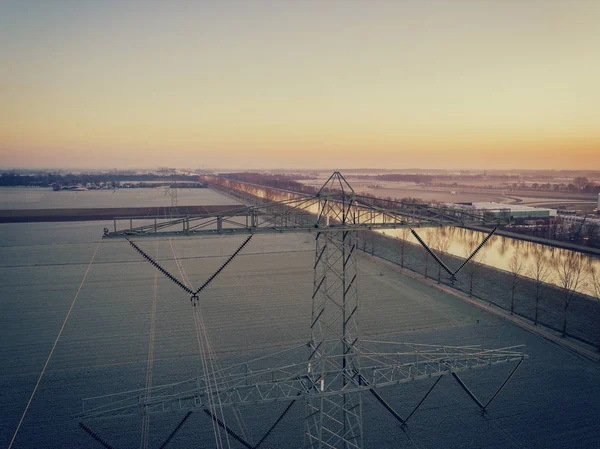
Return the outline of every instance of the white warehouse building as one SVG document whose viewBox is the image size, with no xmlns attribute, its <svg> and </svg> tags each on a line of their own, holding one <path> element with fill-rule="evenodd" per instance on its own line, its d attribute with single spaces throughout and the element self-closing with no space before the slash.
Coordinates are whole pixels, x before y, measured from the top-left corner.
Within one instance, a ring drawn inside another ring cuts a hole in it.
<svg viewBox="0 0 600 449">
<path fill-rule="evenodd" d="M 557 215 L 557 210 L 555 209 L 533 207 L 515 204 L 506 204 L 494 202 L 472 202 L 472 208 L 480 210 L 484 210 L 489 213 L 498 216 L 510 216 L 514 218 L 534 218 L 553 217 Z"/>
</svg>

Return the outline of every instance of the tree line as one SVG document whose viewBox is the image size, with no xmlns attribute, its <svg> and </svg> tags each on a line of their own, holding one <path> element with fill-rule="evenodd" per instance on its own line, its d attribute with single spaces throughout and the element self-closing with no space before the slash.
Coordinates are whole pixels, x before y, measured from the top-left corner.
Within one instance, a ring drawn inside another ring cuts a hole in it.
<svg viewBox="0 0 600 449">
<path fill-rule="evenodd" d="M 198 176 L 194 175 L 180 175 L 160 176 L 156 174 L 63 174 L 45 173 L 30 175 L 25 175 L 7 172 L 0 174 L 0 186 L 25 186 L 48 187 L 53 184 L 66 185 L 110 183 L 116 187 L 120 182 L 129 181 L 177 181 L 198 182 Z"/>
</svg>

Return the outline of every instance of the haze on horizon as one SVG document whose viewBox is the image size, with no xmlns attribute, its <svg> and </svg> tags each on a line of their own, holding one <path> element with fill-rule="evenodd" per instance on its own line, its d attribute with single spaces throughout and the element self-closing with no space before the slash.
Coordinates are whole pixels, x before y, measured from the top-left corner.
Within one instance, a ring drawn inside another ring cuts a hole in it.
<svg viewBox="0 0 600 449">
<path fill-rule="evenodd" d="M 144 1 L 3 1 L 0 7 L 0 167 L 137 167 L 146 166 L 284 168 L 362 167 L 381 168 L 593 169 L 600 167 L 600 2 L 592 0 L 454 1 L 272 1 L 174 2 Z"/>
</svg>

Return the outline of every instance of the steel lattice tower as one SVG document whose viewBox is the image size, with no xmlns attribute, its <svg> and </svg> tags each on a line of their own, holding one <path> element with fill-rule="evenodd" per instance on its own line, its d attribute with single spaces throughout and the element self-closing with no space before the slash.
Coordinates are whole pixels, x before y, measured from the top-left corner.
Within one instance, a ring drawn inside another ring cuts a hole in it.
<svg viewBox="0 0 600 449">
<path fill-rule="evenodd" d="M 315 235 L 315 250 L 311 321 L 307 358 L 301 362 L 296 359 L 277 368 L 265 368 L 250 361 L 219 371 L 218 383 L 211 385 L 206 375 L 170 384 L 83 400 L 83 411 L 75 416 L 79 419 L 91 419 L 145 413 L 188 411 L 175 433 L 194 409 L 201 408 L 222 428 L 248 448 L 258 448 L 299 398 L 305 401 L 304 430 L 304 448 L 363 449 L 362 393 L 370 392 L 403 427 L 443 377 L 451 374 L 483 412 L 505 386 L 526 356 L 513 348 L 485 349 L 475 346 L 445 346 L 391 343 L 382 350 L 366 349 L 366 339 L 361 345 L 358 320 L 359 300 L 357 277 L 357 232 L 361 230 L 391 229 L 476 223 L 487 223 L 485 214 L 440 206 L 431 206 L 394 202 L 386 208 L 372 198 L 357 195 L 341 174 L 335 171 L 315 196 L 284 192 L 288 199 L 281 201 L 258 201 L 257 205 L 213 214 L 173 217 L 158 224 L 157 217 L 139 217 L 140 220 L 154 219 L 154 223 L 133 227 L 131 218 L 126 218 L 130 228 L 112 231 L 105 230 L 105 238 L 125 238 L 147 260 L 189 295 L 193 306 L 200 307 L 199 295 L 248 243 L 255 233 L 307 232 Z M 215 235 L 249 235 L 227 261 L 196 290 L 192 290 L 163 268 L 128 238 L 137 237 Z M 207 409 L 207 399 L 218 390 L 222 408 L 277 401 L 288 402 L 288 406 L 256 445 L 250 444 Z M 518 362 L 510 374 L 487 403 L 478 400 L 458 376 L 459 372 L 507 362 Z M 438 378 L 408 417 L 403 418 L 381 397 L 380 389 L 408 382 Z M 451 271 L 412 229 L 416 238 L 453 279 L 492 235 L 493 230 L 457 270 Z M 237 185 L 252 195 L 257 186 Z M 224 179 L 217 187 L 231 188 Z"/>
<path fill-rule="evenodd" d="M 327 447 L 362 448 L 362 407 L 361 392 L 345 392 L 348 386 L 359 383 L 359 363 L 358 354 L 359 332 L 357 318 L 358 307 L 357 270 L 355 255 L 357 249 L 356 230 L 343 230 L 317 233 L 316 240 L 310 345 L 311 353 L 308 359 L 311 383 L 318 386 L 321 392 L 336 391 L 342 394 L 327 396 L 306 397 L 305 447 L 322 448 L 324 443 Z M 333 222 L 345 225 L 356 225 L 357 213 L 354 201 L 354 192 L 341 176 L 335 174 L 319 192 L 319 208 L 318 223 L 327 226 Z M 338 184 L 344 195 L 344 201 L 340 203 L 333 201 L 331 197 Z M 326 374 L 337 370 L 337 375 Z"/>
</svg>

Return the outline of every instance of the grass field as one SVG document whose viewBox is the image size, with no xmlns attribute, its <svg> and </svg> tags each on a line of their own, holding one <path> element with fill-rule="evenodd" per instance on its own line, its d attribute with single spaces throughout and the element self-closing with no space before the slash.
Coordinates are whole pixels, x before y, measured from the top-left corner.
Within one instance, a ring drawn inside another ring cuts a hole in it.
<svg viewBox="0 0 600 449">
<path fill-rule="evenodd" d="M 411 420 L 408 437 L 386 411 L 367 394 L 364 398 L 365 444 L 370 448 L 422 447 L 429 448 L 533 447 L 538 448 L 592 448 L 600 446 L 600 371 L 598 365 L 459 300 L 367 259 L 360 258 L 360 322 L 364 338 L 452 345 L 481 344 L 489 348 L 525 344 L 529 357 L 484 417 L 454 380 L 445 377 Z M 155 270 L 123 241 L 103 241 L 17 437 L 13 448 L 94 447 L 95 442 L 81 431 L 71 416 L 79 411 L 82 398 L 144 387 Z M 0 447 L 7 447 L 97 244 L 103 223 L 70 223 L 46 225 L 0 225 L 0 299 L 3 309 L 0 319 Z M 202 294 L 201 307 L 211 341 L 222 366 L 307 341 L 310 316 L 314 243 L 310 235 L 258 236 L 213 284 Z M 157 313 L 154 361 L 154 385 L 182 380 L 202 373 L 188 297 L 166 278 L 158 277 Z M 205 280 L 242 241 L 242 237 L 143 241 L 139 244 L 173 273 L 177 273 L 171 243 L 194 286 Z M 141 419 L 135 417 L 85 422 L 116 447 L 139 447 Z M 211 420 L 200 411 L 193 414 L 169 447 L 213 447 Z M 304 406 L 296 405 L 263 447 L 302 447 Z M 507 364 L 466 373 L 462 376 L 476 394 L 487 399 L 511 369 Z M 405 417 L 433 382 L 427 380 L 382 391 L 388 401 Z M 243 410 L 255 442 L 285 404 L 248 407 Z M 151 416 L 151 447 L 157 447 L 182 417 L 181 413 Z"/>
</svg>

